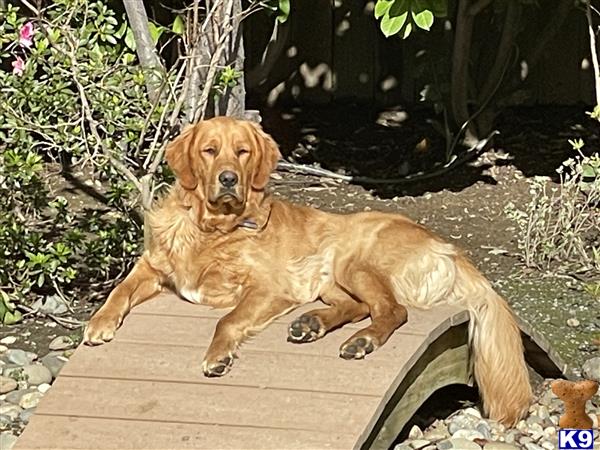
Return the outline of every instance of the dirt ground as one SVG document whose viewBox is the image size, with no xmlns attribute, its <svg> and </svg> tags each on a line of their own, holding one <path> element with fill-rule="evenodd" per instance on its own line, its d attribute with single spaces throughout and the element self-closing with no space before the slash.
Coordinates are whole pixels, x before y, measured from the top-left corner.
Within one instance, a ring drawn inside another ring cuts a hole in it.
<svg viewBox="0 0 600 450">
<path fill-rule="evenodd" d="M 576 367 L 584 360 L 599 354 L 597 339 L 600 334 L 600 301 L 585 294 L 574 280 L 526 269 L 519 260 L 515 226 L 504 212 L 507 203 L 523 205 L 529 200 L 529 178 L 536 176 L 555 176 L 555 170 L 563 160 L 574 155 L 568 139 L 582 137 L 588 149 L 600 148 L 600 130 L 597 123 L 587 117 L 584 108 L 527 108 L 505 112 L 496 125 L 500 132 L 490 149 L 477 159 L 451 172 L 427 181 L 388 186 L 361 186 L 326 178 L 279 172 L 273 175 L 272 185 L 275 196 L 341 213 L 370 210 L 388 211 L 407 215 L 463 248 L 476 264 L 508 299 L 523 319 L 534 324 L 553 344 L 569 366 Z M 357 107 L 345 107 L 304 110 L 265 111 L 263 125 L 278 141 L 286 158 L 304 164 L 316 164 L 333 171 L 375 177 L 395 177 L 430 168 L 433 162 L 444 160 L 443 140 L 427 122 L 428 118 L 424 111 L 396 111 L 386 114 Z M 58 334 L 74 334 L 46 320 L 29 319 L 16 326 L 1 328 L 0 337 L 29 333 L 24 348 L 44 355 L 49 341 Z M 85 320 L 99 304 L 74 298 L 75 317 Z M 65 189 L 80 195 L 82 202 L 91 201 L 87 192 L 68 182 Z M 565 320 L 575 316 L 580 322 L 579 327 L 568 327 Z"/>
</svg>

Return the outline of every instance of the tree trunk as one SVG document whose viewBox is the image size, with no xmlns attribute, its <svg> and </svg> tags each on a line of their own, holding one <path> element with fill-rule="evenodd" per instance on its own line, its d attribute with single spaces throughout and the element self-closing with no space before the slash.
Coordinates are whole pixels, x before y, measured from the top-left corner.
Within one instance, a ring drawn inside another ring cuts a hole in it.
<svg viewBox="0 0 600 450">
<path fill-rule="evenodd" d="M 144 72 L 147 91 L 151 101 L 156 101 L 160 94 L 161 80 L 164 73 L 164 69 L 157 53 L 148 28 L 148 19 L 143 1 L 139 0 L 127 0 L 123 2 L 125 7 L 130 26 L 131 26 L 136 44 L 136 52 L 140 61 L 140 64 Z"/>
<path fill-rule="evenodd" d="M 468 101 L 469 93 L 469 68 L 471 44 L 473 28 L 474 18 L 469 12 L 469 0 L 459 0 L 456 24 L 456 29 L 454 43 L 451 77 L 451 110 L 456 126 L 460 128 L 464 126 L 469 119 Z M 467 125 L 467 133 L 476 137 L 476 132 L 472 125 Z"/>
<path fill-rule="evenodd" d="M 243 38 L 241 25 L 242 5 L 241 0 L 233 0 L 233 6 L 228 2 L 220 0 L 206 2 L 206 11 L 211 12 L 210 18 L 202 20 L 195 20 L 196 27 L 192 40 L 194 46 L 192 59 L 193 65 L 190 70 L 190 89 L 186 108 L 187 122 L 192 122 L 201 117 L 209 117 L 219 115 L 228 115 L 238 117 L 244 117 L 245 105 L 244 60 Z M 205 105 L 199 103 L 204 103 L 202 92 L 207 83 L 212 85 L 215 81 L 213 73 L 218 74 L 220 70 L 210 70 L 211 60 L 218 51 L 219 41 L 227 27 L 225 23 L 230 12 L 231 7 L 231 18 L 233 29 L 226 37 L 220 56 L 214 63 L 220 68 L 231 65 L 240 75 L 235 86 L 227 88 L 223 94 L 218 97 L 209 94 Z M 203 116 L 200 111 L 207 111 Z"/>
<path fill-rule="evenodd" d="M 240 75 L 235 86 L 226 89 L 224 93 L 218 98 L 215 107 L 215 115 L 226 115 L 240 118 L 244 118 L 245 104 L 245 96 L 244 59 L 245 59 L 241 18 L 242 9 L 241 0 L 235 0 L 233 6 L 233 14 L 234 28 L 227 40 L 227 44 L 226 49 L 223 55 L 221 64 L 224 66 L 230 66 L 236 70 Z"/>
</svg>

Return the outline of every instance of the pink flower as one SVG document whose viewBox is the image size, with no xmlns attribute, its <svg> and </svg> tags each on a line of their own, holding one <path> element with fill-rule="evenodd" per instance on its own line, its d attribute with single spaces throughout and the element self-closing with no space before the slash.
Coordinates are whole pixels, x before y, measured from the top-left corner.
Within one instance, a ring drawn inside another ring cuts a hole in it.
<svg viewBox="0 0 600 450">
<path fill-rule="evenodd" d="M 19 44 L 24 47 L 29 48 L 32 46 L 33 42 L 32 38 L 33 38 L 34 27 L 32 22 L 27 22 L 22 27 L 19 32 Z"/>
<path fill-rule="evenodd" d="M 18 76 L 20 76 L 23 74 L 25 63 L 21 57 L 17 56 L 15 61 L 12 62 L 12 66 L 13 68 L 12 73 Z"/>
</svg>

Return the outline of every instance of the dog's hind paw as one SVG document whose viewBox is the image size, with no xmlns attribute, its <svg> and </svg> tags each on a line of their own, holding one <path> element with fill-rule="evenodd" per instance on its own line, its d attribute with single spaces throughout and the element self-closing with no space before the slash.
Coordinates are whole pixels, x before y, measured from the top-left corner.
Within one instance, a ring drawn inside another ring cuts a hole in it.
<svg viewBox="0 0 600 450">
<path fill-rule="evenodd" d="M 306 343 L 315 341 L 323 336 L 326 331 L 320 319 L 316 316 L 308 314 L 303 314 L 291 323 L 288 330 L 288 342 L 297 343 Z"/>
<path fill-rule="evenodd" d="M 352 337 L 341 346 L 340 351 L 340 357 L 347 360 L 354 359 L 362 359 L 368 354 L 375 350 L 375 346 L 371 337 L 365 336 L 359 336 L 357 337 Z"/>
<path fill-rule="evenodd" d="M 233 364 L 233 356 L 227 356 L 217 361 L 213 362 L 206 361 L 208 360 L 203 361 L 202 368 L 203 372 L 206 377 L 220 377 L 226 374 L 230 371 Z"/>
</svg>

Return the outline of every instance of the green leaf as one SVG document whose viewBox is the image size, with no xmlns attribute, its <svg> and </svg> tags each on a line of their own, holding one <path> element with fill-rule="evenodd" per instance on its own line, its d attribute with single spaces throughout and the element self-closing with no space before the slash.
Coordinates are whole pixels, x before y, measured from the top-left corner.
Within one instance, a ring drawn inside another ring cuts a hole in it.
<svg viewBox="0 0 600 450">
<path fill-rule="evenodd" d="M 392 17 L 388 16 L 390 15 L 385 15 L 381 21 L 380 26 L 381 30 L 386 37 L 388 37 L 398 33 L 404 24 L 408 15 L 408 12 L 406 12 L 400 16 Z"/>
<path fill-rule="evenodd" d="M 374 11 L 374 15 L 377 20 L 387 14 L 391 7 L 394 2 L 394 0 L 378 0 L 375 6 Z"/>
<path fill-rule="evenodd" d="M 115 38 L 115 37 L 109 34 L 108 34 L 104 36 L 105 41 L 106 41 L 114 45 L 118 44 Z"/>
<path fill-rule="evenodd" d="M 290 0 L 279 0 L 278 5 L 278 11 L 277 20 L 281 23 L 282 23 L 286 22 L 289 16 L 290 12 Z"/>
<path fill-rule="evenodd" d="M 9 325 L 10 325 L 14 324 L 18 322 L 22 319 L 22 314 L 18 311 L 16 310 L 12 312 L 8 311 L 4 314 L 3 320 L 4 324 Z"/>
<path fill-rule="evenodd" d="M 136 49 L 136 44 L 132 29 L 128 27 L 127 30 L 125 37 L 125 43 L 128 48 L 133 51 L 137 50 Z"/>
<path fill-rule="evenodd" d="M 597 173 L 597 169 L 591 165 L 589 164 L 582 164 L 582 176 L 585 178 L 594 178 L 600 175 L 600 172 Z"/>
<path fill-rule="evenodd" d="M 148 25 L 149 32 L 154 45 L 156 45 L 158 42 L 161 36 L 165 30 L 165 28 L 159 25 L 155 25 L 153 22 L 149 22 Z"/>
<path fill-rule="evenodd" d="M 412 30 L 412 25 L 409 21 L 406 25 L 406 26 L 403 33 L 402 39 L 406 39 L 410 34 Z"/>
<path fill-rule="evenodd" d="M 424 10 L 415 14 L 414 10 L 412 13 L 411 12 L 414 23 L 420 28 L 424 30 L 429 31 L 434 21 L 434 17 L 433 13 L 429 10 Z M 409 33 L 410 35 L 410 30 Z"/>
<path fill-rule="evenodd" d="M 114 34 L 115 37 L 119 39 L 123 38 L 128 29 L 128 27 L 127 22 L 123 22 L 119 28 Z"/>
<path fill-rule="evenodd" d="M 172 25 L 172 29 L 173 33 L 180 35 L 183 35 L 185 32 L 185 24 L 183 19 L 179 14 L 175 19 Z"/>
</svg>

